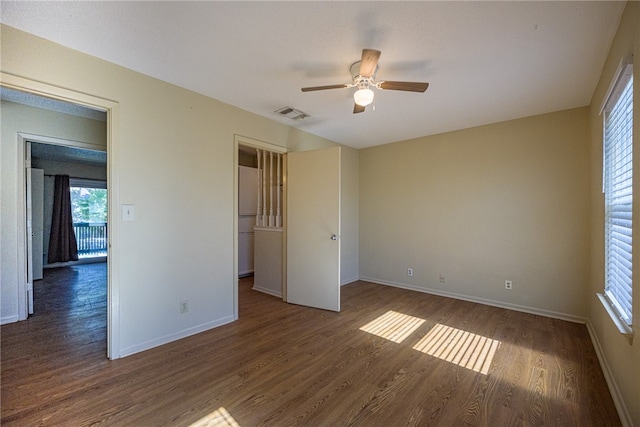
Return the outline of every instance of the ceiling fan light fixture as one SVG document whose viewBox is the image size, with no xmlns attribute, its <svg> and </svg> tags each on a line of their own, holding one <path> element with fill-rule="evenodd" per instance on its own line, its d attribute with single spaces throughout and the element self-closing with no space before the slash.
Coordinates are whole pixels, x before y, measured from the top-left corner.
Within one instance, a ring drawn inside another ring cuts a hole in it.
<svg viewBox="0 0 640 427">
<path fill-rule="evenodd" d="M 351 83 L 336 84 L 301 88 L 302 92 L 318 91 L 325 90 L 345 88 L 357 88 L 357 90 L 353 95 L 355 103 L 353 113 L 356 114 L 364 112 L 366 106 L 372 104 L 374 100 L 374 94 L 371 88 L 375 88 L 381 90 L 390 90 L 412 92 L 425 92 L 429 84 L 425 82 L 385 81 L 376 82 L 376 76 L 378 69 L 378 62 L 381 52 L 374 49 L 363 49 L 361 60 L 353 63 L 349 68 L 352 80 Z"/>
<path fill-rule="evenodd" d="M 367 88 L 363 89 L 359 89 L 354 93 L 354 97 L 355 103 L 361 106 L 366 106 L 372 103 L 373 102 L 374 94 L 372 90 Z"/>
</svg>

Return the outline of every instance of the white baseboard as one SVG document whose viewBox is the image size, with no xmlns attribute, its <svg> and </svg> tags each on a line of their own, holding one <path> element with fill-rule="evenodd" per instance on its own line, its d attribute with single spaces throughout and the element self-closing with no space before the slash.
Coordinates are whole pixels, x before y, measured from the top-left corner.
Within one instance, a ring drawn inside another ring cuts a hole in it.
<svg viewBox="0 0 640 427">
<path fill-rule="evenodd" d="M 607 384 L 623 427 L 633 427 L 633 423 L 630 415 L 622 397 L 622 395 L 619 389 L 605 357 L 602 347 L 590 321 L 587 321 L 586 325 L 593 345 Z"/>
<path fill-rule="evenodd" d="M 232 316 L 227 316 L 216 320 L 199 325 L 180 331 L 138 344 L 121 349 L 120 353 L 120 357 L 124 357 L 175 341 L 184 338 L 215 328 L 234 321 L 236 319 Z"/>
<path fill-rule="evenodd" d="M 43 269 L 48 269 L 78 265 L 87 264 L 100 263 L 104 263 L 108 262 L 107 260 L 107 256 L 100 256 L 102 257 L 80 258 L 77 261 L 61 262 L 43 265 Z"/>
<path fill-rule="evenodd" d="M 492 300 L 483 298 L 448 292 L 430 288 L 426 288 L 397 282 L 391 282 L 369 277 L 361 277 L 360 280 L 424 293 L 457 299 L 486 305 L 543 316 L 572 322 L 585 324 L 587 320 L 586 318 L 565 313 L 558 312 L 532 307 Z"/>
<path fill-rule="evenodd" d="M 351 277 L 343 280 L 341 281 L 340 286 L 343 286 L 350 283 L 360 280 L 361 279 L 357 276 L 353 277 Z"/>
<path fill-rule="evenodd" d="M 6 324 L 18 322 L 19 319 L 17 314 L 12 316 L 2 317 L 0 320 L 0 325 L 4 325 Z"/>
<path fill-rule="evenodd" d="M 273 290 L 259 286 L 260 285 L 255 285 L 251 288 L 254 290 L 270 295 L 280 298 L 282 298 L 282 294 L 281 292 L 277 292 Z"/>
</svg>

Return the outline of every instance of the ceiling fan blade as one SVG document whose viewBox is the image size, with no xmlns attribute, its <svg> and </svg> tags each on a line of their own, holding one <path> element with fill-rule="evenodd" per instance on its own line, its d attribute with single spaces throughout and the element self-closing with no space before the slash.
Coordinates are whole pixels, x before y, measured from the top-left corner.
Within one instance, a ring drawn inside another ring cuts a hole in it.
<svg viewBox="0 0 640 427">
<path fill-rule="evenodd" d="M 346 88 L 350 86 L 346 84 L 337 84 L 335 85 L 318 86 L 314 87 L 307 87 L 300 89 L 304 92 L 314 91 L 331 89 Z"/>
<path fill-rule="evenodd" d="M 378 62 L 381 52 L 377 50 L 369 49 L 363 49 L 362 53 L 362 57 L 360 67 L 360 75 L 364 77 L 372 77 L 376 71 Z"/>
<path fill-rule="evenodd" d="M 354 114 L 361 113 L 365 111 L 365 106 L 361 106 L 358 104 L 354 104 L 354 108 L 353 112 Z"/>
<path fill-rule="evenodd" d="M 429 83 L 412 82 L 388 81 L 384 81 L 379 83 L 379 88 L 386 90 L 398 90 L 416 92 L 425 92 L 429 85 Z"/>
</svg>

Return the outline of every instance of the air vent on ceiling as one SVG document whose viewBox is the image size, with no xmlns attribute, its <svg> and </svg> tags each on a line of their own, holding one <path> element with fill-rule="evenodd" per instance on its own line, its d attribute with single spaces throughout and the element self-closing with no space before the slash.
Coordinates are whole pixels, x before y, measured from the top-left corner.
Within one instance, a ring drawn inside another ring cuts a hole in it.
<svg viewBox="0 0 640 427">
<path fill-rule="evenodd" d="M 309 115 L 299 110 L 295 109 L 291 107 L 284 107 L 282 108 L 275 111 L 275 112 L 294 120 L 300 120 L 309 117 Z"/>
</svg>

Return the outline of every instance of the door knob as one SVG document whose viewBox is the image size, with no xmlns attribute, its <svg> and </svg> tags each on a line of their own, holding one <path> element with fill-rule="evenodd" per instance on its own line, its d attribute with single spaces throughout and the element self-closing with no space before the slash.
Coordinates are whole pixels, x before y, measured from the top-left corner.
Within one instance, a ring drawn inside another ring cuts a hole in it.
<svg viewBox="0 0 640 427">
<path fill-rule="evenodd" d="M 335 234 L 331 235 L 331 240 L 337 240 L 337 236 L 338 235 Z"/>
</svg>

